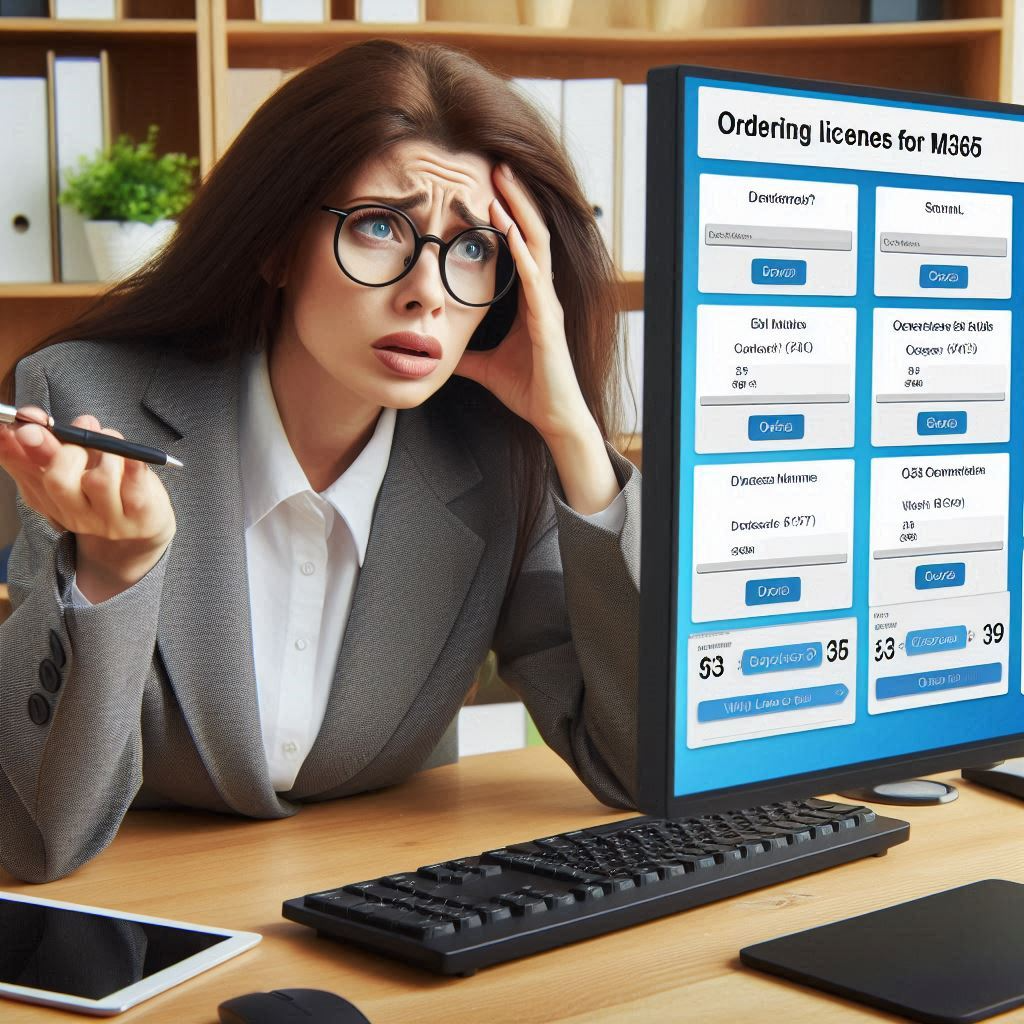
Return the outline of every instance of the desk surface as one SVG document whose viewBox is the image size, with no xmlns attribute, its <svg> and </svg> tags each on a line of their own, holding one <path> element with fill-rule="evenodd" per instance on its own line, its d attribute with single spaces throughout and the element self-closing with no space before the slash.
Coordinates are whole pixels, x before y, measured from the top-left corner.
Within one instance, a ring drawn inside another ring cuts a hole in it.
<svg viewBox="0 0 1024 1024">
<path fill-rule="evenodd" d="M 424 773 L 402 787 L 304 808 L 290 820 L 257 822 L 197 813 L 134 812 L 108 851 L 67 879 L 42 886 L 23 885 L 0 871 L 0 889 L 257 932 L 265 937 L 256 948 L 113 1019 L 131 1023 L 216 1024 L 218 1003 L 237 994 L 277 987 L 315 987 L 334 991 L 353 1001 L 375 1024 L 556 1021 L 565 1024 L 731 1020 L 750 1017 L 798 1024 L 896 1018 L 741 968 L 736 953 L 744 945 L 991 876 L 1024 882 L 1024 802 L 962 782 L 960 799 L 949 806 L 890 809 L 912 823 L 911 840 L 882 857 L 863 860 L 535 956 L 482 970 L 470 978 L 444 979 L 347 946 L 316 938 L 312 930 L 286 921 L 279 915 L 282 899 L 623 816 L 599 805 L 551 751 L 538 747 L 475 757 Z M 0 1016 L 6 1024 L 85 1020 L 60 1011 L 1 1001 Z M 1000 1016 L 999 1021 L 1024 1021 L 1024 1010 Z"/>
</svg>

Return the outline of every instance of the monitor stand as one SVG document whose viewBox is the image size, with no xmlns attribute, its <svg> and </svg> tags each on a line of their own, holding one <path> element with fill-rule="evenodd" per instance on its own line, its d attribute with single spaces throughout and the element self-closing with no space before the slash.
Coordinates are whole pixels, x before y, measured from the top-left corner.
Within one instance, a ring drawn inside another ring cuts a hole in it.
<svg viewBox="0 0 1024 1024">
<path fill-rule="evenodd" d="M 951 784 L 923 779 L 912 779 L 843 791 L 838 795 L 863 802 L 899 805 L 924 805 L 954 802 L 959 796 L 959 790 Z M 991 763 L 973 766 L 971 770 L 982 772 L 994 769 L 1005 762 L 999 761 Z"/>
<path fill-rule="evenodd" d="M 876 803 L 898 805 L 926 805 L 952 802 L 958 798 L 959 792 L 955 786 L 947 783 L 923 779 L 913 779 L 842 791 L 839 796 L 865 803 Z"/>
</svg>

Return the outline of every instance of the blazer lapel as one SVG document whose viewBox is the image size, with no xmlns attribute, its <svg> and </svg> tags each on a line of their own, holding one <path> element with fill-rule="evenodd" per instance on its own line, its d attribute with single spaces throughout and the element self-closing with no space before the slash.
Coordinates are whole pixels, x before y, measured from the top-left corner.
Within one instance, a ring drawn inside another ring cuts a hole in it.
<svg viewBox="0 0 1024 1024">
<path fill-rule="evenodd" d="M 184 469 L 161 474 L 176 512 L 177 530 L 168 555 L 157 643 L 182 712 L 211 779 L 229 807 L 248 815 L 278 817 L 289 812 L 289 806 L 278 799 L 271 786 L 260 727 L 253 658 L 238 442 L 239 359 L 199 365 L 167 354 L 153 376 L 142 404 L 181 436 L 167 451 L 183 462 Z"/>
<path fill-rule="evenodd" d="M 454 626 L 482 557 L 485 542 L 450 509 L 448 505 L 482 480 L 479 468 L 462 443 L 439 442 L 426 407 L 399 412 L 390 461 L 381 488 L 368 544 L 336 668 L 323 727 L 298 776 L 291 795 L 306 796 L 340 785 L 365 767 L 388 741 L 418 696 Z"/>
</svg>

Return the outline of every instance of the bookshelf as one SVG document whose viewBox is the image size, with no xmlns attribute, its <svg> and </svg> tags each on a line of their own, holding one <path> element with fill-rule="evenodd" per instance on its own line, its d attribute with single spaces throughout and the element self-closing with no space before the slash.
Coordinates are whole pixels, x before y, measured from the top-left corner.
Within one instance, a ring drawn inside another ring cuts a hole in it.
<svg viewBox="0 0 1024 1024">
<path fill-rule="evenodd" d="M 227 77 L 231 68 L 300 68 L 335 50 L 377 36 L 436 41 L 464 48 L 506 74 L 527 77 L 617 77 L 625 83 L 644 82 L 648 67 L 668 63 L 690 63 L 1003 100 L 1010 99 L 1014 0 L 949 0 L 947 19 L 915 23 L 853 24 L 859 4 L 852 0 L 716 0 L 706 5 L 702 25 L 688 31 L 656 32 L 647 27 L 648 5 L 634 0 L 576 0 L 568 28 L 544 29 L 518 24 L 517 0 L 426 0 L 427 21 L 413 25 L 375 25 L 353 21 L 354 0 L 331 0 L 331 20 L 322 24 L 258 23 L 253 0 L 124 0 L 124 17 L 116 21 L 74 21 L 39 18 L 0 18 L 0 63 L 6 75 L 44 75 L 47 48 L 62 54 L 94 54 L 102 47 L 110 52 L 112 133 L 128 132 L 141 139 L 150 120 L 161 125 L 160 150 L 180 150 L 200 156 L 200 173 L 206 175 L 228 144 Z M 48 331 L 71 319 L 103 286 L 99 284 L 0 284 L 0 364 L 4 370 Z M 622 309 L 641 309 L 643 304 L 643 275 L 628 274 L 620 287 Z M 826 11 L 830 24 L 782 24 L 821 15 Z"/>
</svg>

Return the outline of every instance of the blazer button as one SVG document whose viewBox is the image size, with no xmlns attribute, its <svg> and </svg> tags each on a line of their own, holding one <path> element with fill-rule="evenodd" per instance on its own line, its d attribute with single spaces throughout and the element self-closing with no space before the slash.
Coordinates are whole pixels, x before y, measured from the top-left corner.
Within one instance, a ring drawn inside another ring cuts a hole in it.
<svg viewBox="0 0 1024 1024">
<path fill-rule="evenodd" d="M 50 706 L 46 698 L 39 694 L 32 694 L 28 701 L 28 712 L 31 719 L 36 725 L 42 725 L 46 723 L 50 716 Z"/>
<path fill-rule="evenodd" d="M 41 684 L 44 689 L 51 693 L 55 693 L 60 689 L 62 682 L 61 676 L 52 660 L 48 659 L 44 659 L 39 666 L 39 679 Z"/>
<path fill-rule="evenodd" d="M 52 659 L 58 669 L 63 669 L 66 662 L 66 656 L 57 631 L 51 629 L 49 633 L 49 647 Z"/>
</svg>

